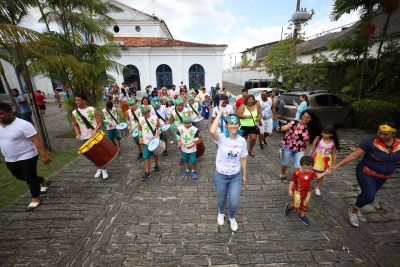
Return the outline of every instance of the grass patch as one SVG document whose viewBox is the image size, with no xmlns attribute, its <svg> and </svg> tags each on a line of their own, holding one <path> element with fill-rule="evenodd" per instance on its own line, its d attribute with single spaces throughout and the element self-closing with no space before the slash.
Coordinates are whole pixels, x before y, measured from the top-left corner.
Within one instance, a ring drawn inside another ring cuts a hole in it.
<svg viewBox="0 0 400 267">
<path fill-rule="evenodd" d="M 16 179 L 9 171 L 3 161 L 0 165 L 0 208 L 12 203 L 21 195 L 29 190 L 26 182 Z M 52 160 L 51 164 L 47 166 L 43 164 L 39 159 L 38 163 L 38 175 L 45 177 L 51 176 L 51 175 L 76 158 L 77 156 L 76 150 L 60 150 L 56 151 L 49 152 L 49 156 Z"/>
</svg>

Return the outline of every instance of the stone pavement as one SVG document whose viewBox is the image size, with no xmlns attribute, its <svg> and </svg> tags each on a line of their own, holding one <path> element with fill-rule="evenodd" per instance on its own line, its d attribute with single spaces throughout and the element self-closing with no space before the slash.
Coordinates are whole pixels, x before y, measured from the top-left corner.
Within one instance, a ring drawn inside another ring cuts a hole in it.
<svg viewBox="0 0 400 267">
<path fill-rule="evenodd" d="M 227 223 L 221 227 L 217 226 L 213 174 L 215 167 L 215 146 L 211 141 L 208 133 L 204 133 L 207 153 L 199 160 L 200 180 L 182 179 L 180 175 L 181 170 L 177 165 L 180 153 L 174 145 L 169 151 L 171 156 L 160 158 L 161 172 L 153 175 L 148 182 L 141 182 L 138 177 L 142 174 L 143 164 L 134 160 L 136 152 L 130 140 L 124 140 L 122 154 L 109 167 L 110 180 L 94 179 L 95 167 L 82 156 L 51 176 L 52 185 L 41 206 L 33 212 L 24 212 L 30 197 L 27 193 L 13 204 L 0 210 L 0 266 L 246 266 L 278 266 L 282 265 L 295 266 L 303 265 L 310 266 L 395 266 L 400 264 L 400 207 L 399 200 L 400 186 L 399 171 L 377 195 L 383 209 L 378 210 L 371 206 L 366 208 L 367 223 L 362 223 L 357 230 L 348 224 L 346 210 L 358 192 L 354 171 L 355 164 L 349 165 L 326 179 L 322 189 L 322 197 L 312 197 L 309 213 L 311 225 L 307 227 L 301 224 L 293 213 L 289 218 L 283 215 L 284 205 L 288 200 L 286 183 L 282 183 L 278 177 L 278 147 L 281 136 L 276 134 L 269 139 L 268 147 L 264 152 L 256 148 L 256 157 L 248 159 L 249 183 L 243 191 L 237 218 L 239 225 L 238 232 L 232 233 Z M 355 147 L 365 137 L 365 133 L 354 129 L 340 130 L 343 147 L 341 157 Z M 70 138 L 67 143 L 71 146 L 76 144 Z"/>
</svg>

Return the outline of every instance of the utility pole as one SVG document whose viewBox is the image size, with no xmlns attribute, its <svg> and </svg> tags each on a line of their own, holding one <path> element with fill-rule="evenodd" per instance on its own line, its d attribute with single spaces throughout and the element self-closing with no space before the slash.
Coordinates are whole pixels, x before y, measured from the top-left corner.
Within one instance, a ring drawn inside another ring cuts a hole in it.
<svg viewBox="0 0 400 267">
<path fill-rule="evenodd" d="M 294 14 L 292 15 L 291 22 L 292 20 L 294 26 L 293 37 L 294 41 L 296 41 L 298 37 L 301 27 L 301 25 L 305 23 L 311 19 L 314 13 L 314 12 L 312 9 L 310 13 L 305 9 L 307 8 L 300 8 L 300 1 L 302 0 L 297 0 L 296 10 Z"/>
<path fill-rule="evenodd" d="M 300 23 L 296 22 L 294 22 L 294 29 L 293 36 L 294 40 L 296 40 L 298 36 L 298 32 L 300 29 Z M 296 11 L 296 13 L 300 11 L 300 4 L 301 0 L 297 0 Z"/>
<path fill-rule="evenodd" d="M 236 57 L 237 55 L 235 53 L 235 64 L 234 68 L 237 69 Z"/>
</svg>

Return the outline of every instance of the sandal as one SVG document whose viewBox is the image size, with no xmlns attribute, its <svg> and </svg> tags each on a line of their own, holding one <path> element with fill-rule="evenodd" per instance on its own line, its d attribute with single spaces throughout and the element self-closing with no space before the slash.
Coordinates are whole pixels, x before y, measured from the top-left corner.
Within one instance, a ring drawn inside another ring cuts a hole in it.
<svg viewBox="0 0 400 267">
<path fill-rule="evenodd" d="M 41 203 L 41 201 L 37 202 L 30 202 L 30 203 L 27 208 L 26 211 L 32 211 L 38 207 Z"/>
<path fill-rule="evenodd" d="M 282 180 L 286 180 L 287 179 L 287 175 L 285 175 L 279 174 L 280 179 Z"/>
<path fill-rule="evenodd" d="M 47 180 L 46 182 L 46 186 L 40 186 L 40 193 L 42 193 L 42 194 L 47 192 L 49 188 L 49 187 L 51 184 L 51 182 Z"/>
<path fill-rule="evenodd" d="M 247 153 L 252 157 L 255 157 L 254 153 L 252 152 Z"/>
</svg>

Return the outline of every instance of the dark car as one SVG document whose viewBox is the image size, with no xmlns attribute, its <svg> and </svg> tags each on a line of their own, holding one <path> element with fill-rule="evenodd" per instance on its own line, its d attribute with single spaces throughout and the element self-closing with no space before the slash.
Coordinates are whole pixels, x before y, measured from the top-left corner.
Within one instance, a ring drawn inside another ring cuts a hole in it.
<svg viewBox="0 0 400 267">
<path fill-rule="evenodd" d="M 294 101 L 298 104 L 300 104 L 300 95 L 305 93 L 308 97 L 308 109 L 314 110 L 319 116 L 323 125 L 345 125 L 348 120 L 351 110 L 351 106 L 343 101 L 337 96 L 333 94 L 326 91 L 315 91 L 311 92 L 307 91 L 294 91 L 281 94 L 282 100 L 286 103 L 283 111 L 279 112 L 279 119 L 282 120 L 289 121 L 294 120 L 296 115 L 297 109 L 293 102 Z"/>
<path fill-rule="evenodd" d="M 272 83 L 272 80 L 268 79 L 251 79 L 247 81 L 246 80 L 244 87 L 245 89 L 262 88 L 269 88 L 271 83 Z"/>
</svg>

